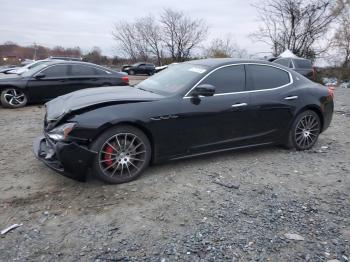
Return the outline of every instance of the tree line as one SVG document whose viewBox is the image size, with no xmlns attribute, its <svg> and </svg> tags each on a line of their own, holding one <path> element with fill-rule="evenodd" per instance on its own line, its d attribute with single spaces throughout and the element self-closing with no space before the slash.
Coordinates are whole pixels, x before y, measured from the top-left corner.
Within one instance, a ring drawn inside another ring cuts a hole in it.
<svg viewBox="0 0 350 262">
<path fill-rule="evenodd" d="M 218 38 L 211 41 L 209 45 L 205 47 L 203 43 L 208 37 L 208 26 L 204 19 L 193 18 L 187 15 L 182 11 L 166 8 L 158 16 L 150 15 L 138 18 L 133 21 L 127 21 L 123 20 L 116 23 L 112 32 L 113 38 L 117 41 L 119 50 L 132 61 L 154 61 L 159 65 L 171 62 L 181 62 L 192 58 L 211 57 L 229 57 L 233 56 L 242 57 L 249 55 L 234 42 L 233 42 L 229 35 L 222 39 Z"/>
<path fill-rule="evenodd" d="M 98 47 L 94 47 L 90 50 L 86 52 L 83 52 L 80 47 L 67 48 L 60 46 L 56 46 L 52 48 L 46 47 L 42 45 L 35 44 L 28 46 L 22 46 L 14 42 L 8 41 L 0 45 L 0 65 L 9 63 L 13 64 L 17 64 L 21 63 L 24 59 L 35 60 L 40 60 L 45 59 L 51 57 L 69 57 L 80 58 L 84 61 L 98 64 L 109 65 L 119 65 L 128 61 L 128 59 L 120 58 L 116 56 L 114 57 L 110 57 L 103 55 L 101 49 Z M 6 61 L 2 58 L 9 59 Z"/>
<path fill-rule="evenodd" d="M 336 54 L 338 60 L 344 66 L 349 66 L 350 54 L 350 26 L 350 15 L 349 11 L 350 0 L 266 0 L 263 4 L 259 0 L 255 6 L 259 14 L 261 25 L 250 37 L 254 41 L 260 41 L 269 45 L 272 53 L 276 57 L 287 49 L 299 56 L 313 60 L 320 57 L 325 57 L 330 53 Z M 208 38 L 209 34 L 208 26 L 204 19 L 192 18 L 181 11 L 170 9 L 164 9 L 160 14 L 141 17 L 131 21 L 118 21 L 115 25 L 112 34 L 118 45 L 119 50 L 127 57 L 134 61 L 141 61 L 155 60 L 159 65 L 166 57 L 175 62 L 181 62 L 198 56 L 195 52 L 199 52 L 199 57 L 248 57 L 247 51 L 239 48 L 229 36 L 212 40 L 207 47 L 203 46 L 203 42 Z"/>
<path fill-rule="evenodd" d="M 179 10 L 165 9 L 161 13 L 141 17 L 128 21 L 122 20 L 115 23 L 112 35 L 116 42 L 120 57 L 116 56 L 112 58 L 102 55 L 100 48 L 96 47 L 87 52 L 83 53 L 79 47 L 67 48 L 58 46 L 51 48 L 35 44 L 25 47 L 10 42 L 0 45 L 0 58 L 5 54 L 13 54 L 18 57 L 33 59 L 42 59 L 52 56 L 67 56 L 82 57 L 84 61 L 102 64 L 119 64 L 140 61 L 150 61 L 159 65 L 199 58 L 214 57 L 225 57 L 248 58 L 249 54 L 232 40 L 233 38 L 229 35 L 207 41 L 210 35 L 209 27 L 204 19 L 194 18 Z M 252 41 L 261 41 L 270 46 L 272 54 L 277 56 L 287 49 L 299 56 L 313 60 L 321 57 L 326 58 L 331 62 L 346 69 L 350 67 L 350 0 L 266 0 L 262 5 L 260 0 L 256 6 L 261 22 L 255 33 L 250 35 Z"/>
</svg>

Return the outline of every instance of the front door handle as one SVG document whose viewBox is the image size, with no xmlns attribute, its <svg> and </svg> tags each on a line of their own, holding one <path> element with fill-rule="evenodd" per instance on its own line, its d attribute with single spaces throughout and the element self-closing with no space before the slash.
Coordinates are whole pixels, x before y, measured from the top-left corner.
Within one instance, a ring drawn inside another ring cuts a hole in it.
<svg viewBox="0 0 350 262">
<path fill-rule="evenodd" d="M 248 105 L 247 103 L 236 103 L 238 104 L 234 104 L 230 107 L 235 108 L 244 107 Z"/>
<path fill-rule="evenodd" d="M 294 100 L 298 99 L 298 96 L 289 96 L 284 98 L 286 100 Z"/>
</svg>

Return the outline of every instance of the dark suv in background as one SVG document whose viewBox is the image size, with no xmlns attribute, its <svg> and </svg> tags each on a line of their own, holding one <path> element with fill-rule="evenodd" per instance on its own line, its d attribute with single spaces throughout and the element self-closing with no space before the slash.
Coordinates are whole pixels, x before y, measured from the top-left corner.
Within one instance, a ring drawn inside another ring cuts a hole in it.
<svg viewBox="0 0 350 262">
<path fill-rule="evenodd" d="M 155 73 L 155 65 L 150 63 L 141 62 L 130 65 L 123 66 L 122 71 L 131 75 L 141 74 L 152 75 Z"/>
<path fill-rule="evenodd" d="M 290 68 L 304 76 L 314 81 L 316 80 L 316 72 L 310 60 L 301 58 L 279 58 L 273 61 L 273 62 L 284 66 Z"/>
</svg>

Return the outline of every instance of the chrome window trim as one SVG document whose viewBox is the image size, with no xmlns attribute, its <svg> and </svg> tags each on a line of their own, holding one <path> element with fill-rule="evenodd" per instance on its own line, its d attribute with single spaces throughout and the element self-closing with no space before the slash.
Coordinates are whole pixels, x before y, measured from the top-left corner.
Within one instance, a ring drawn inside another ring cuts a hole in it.
<svg viewBox="0 0 350 262">
<path fill-rule="evenodd" d="M 236 94 L 247 93 L 251 93 L 268 91 L 280 89 L 288 86 L 293 84 L 294 82 L 292 75 L 290 72 L 278 66 L 266 64 L 258 63 L 240 63 L 236 64 L 230 64 L 221 66 L 217 68 L 216 68 L 208 73 L 201 79 L 187 92 L 183 98 L 184 99 L 193 98 L 193 96 L 188 96 L 193 89 L 195 88 L 204 80 L 210 75 L 216 71 L 222 68 L 233 66 L 246 65 L 257 65 L 273 67 L 279 69 L 288 73 L 290 79 L 289 83 L 282 86 L 277 87 L 268 89 L 254 90 L 245 91 L 233 92 L 216 94 L 212 95 L 214 96 L 219 96 Z"/>
<path fill-rule="evenodd" d="M 89 67 L 94 69 L 103 71 L 107 73 L 108 74 L 112 74 L 112 73 L 107 71 L 103 68 L 98 67 L 91 65 L 86 65 L 65 63 L 58 63 L 60 64 L 56 64 L 50 65 L 44 68 L 40 71 L 34 74 L 32 77 L 34 77 L 38 74 L 39 74 L 45 70 L 46 70 L 52 67 L 56 66 L 65 65 L 63 66 L 68 66 L 72 65 L 71 66 L 75 65 Z M 67 76 L 71 76 L 73 75 L 69 75 Z M 96 76 L 98 76 L 97 74 Z"/>
</svg>

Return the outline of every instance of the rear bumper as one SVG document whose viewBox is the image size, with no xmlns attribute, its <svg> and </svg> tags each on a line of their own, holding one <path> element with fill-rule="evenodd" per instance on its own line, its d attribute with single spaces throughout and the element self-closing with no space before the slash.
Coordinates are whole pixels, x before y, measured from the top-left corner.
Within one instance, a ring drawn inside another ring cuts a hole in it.
<svg viewBox="0 0 350 262">
<path fill-rule="evenodd" d="M 85 181 L 88 169 L 91 165 L 96 153 L 85 148 L 73 142 L 71 143 L 58 142 L 55 144 L 48 139 L 42 136 L 35 139 L 33 145 L 33 150 L 36 157 L 38 159 L 50 168 L 62 174 L 67 177 L 80 181 Z"/>
<path fill-rule="evenodd" d="M 323 109 L 323 127 L 322 132 L 324 132 L 330 125 L 333 117 L 334 107 L 334 103 L 333 98 L 329 97 L 328 97 L 329 101 L 328 102 L 324 104 Z"/>
</svg>

